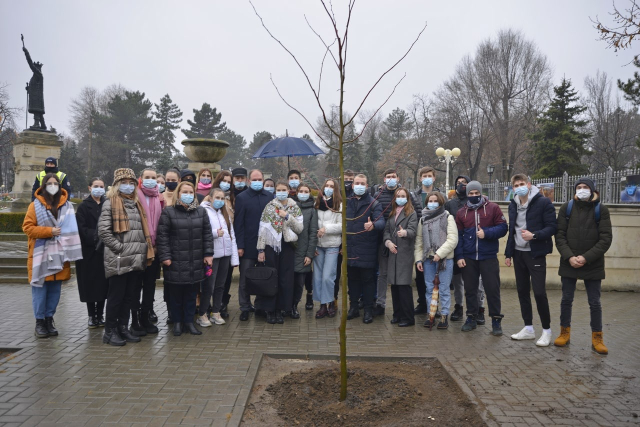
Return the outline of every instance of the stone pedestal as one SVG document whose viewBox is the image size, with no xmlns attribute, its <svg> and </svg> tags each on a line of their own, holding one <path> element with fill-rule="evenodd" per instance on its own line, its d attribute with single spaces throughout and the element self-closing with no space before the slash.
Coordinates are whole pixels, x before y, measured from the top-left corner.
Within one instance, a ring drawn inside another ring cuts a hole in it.
<svg viewBox="0 0 640 427">
<path fill-rule="evenodd" d="M 188 168 L 192 171 L 197 174 L 201 169 L 206 168 L 210 169 L 212 173 L 214 179 L 221 170 L 221 166 L 217 163 L 197 162 L 188 162 Z"/>
<path fill-rule="evenodd" d="M 31 190 L 37 174 L 44 169 L 45 162 L 46 158 L 51 157 L 59 159 L 61 148 L 64 144 L 57 134 L 49 132 L 45 132 L 26 130 L 18 135 L 18 139 L 14 147 L 13 153 L 15 160 L 15 179 L 12 191 L 17 193 L 18 199 L 13 202 L 11 208 L 11 212 L 17 212 L 26 211 L 31 201 Z"/>
</svg>

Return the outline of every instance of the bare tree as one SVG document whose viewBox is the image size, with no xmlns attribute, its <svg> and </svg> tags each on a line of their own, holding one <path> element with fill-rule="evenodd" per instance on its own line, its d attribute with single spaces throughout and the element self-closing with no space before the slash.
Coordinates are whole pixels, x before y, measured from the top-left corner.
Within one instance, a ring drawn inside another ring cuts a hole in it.
<svg viewBox="0 0 640 427">
<path fill-rule="evenodd" d="M 319 0 L 331 24 L 331 31 L 330 42 L 326 41 L 306 20 L 311 30 L 319 39 L 323 46 L 324 51 L 319 73 L 317 86 L 312 83 L 308 73 L 296 57 L 280 40 L 276 38 L 266 25 L 252 3 L 251 4 L 263 27 L 272 39 L 278 43 L 291 57 L 303 75 L 322 115 L 324 123 L 329 130 L 337 139 L 337 143 L 332 143 L 322 136 L 304 115 L 282 97 L 278 88 L 274 83 L 275 88 L 282 100 L 302 117 L 329 149 L 338 153 L 340 177 L 344 172 L 345 148 L 350 144 L 357 142 L 369 124 L 393 94 L 404 77 L 397 82 L 386 99 L 375 111 L 354 136 L 349 137 L 346 133 L 351 125 L 363 109 L 365 103 L 373 91 L 380 83 L 410 52 L 426 28 L 426 23 L 406 51 L 387 70 L 382 73 L 362 99 L 352 116 L 348 118 L 344 115 L 345 87 L 347 72 L 349 37 L 349 31 L 355 0 L 349 0 L 346 21 L 343 29 L 339 28 L 333 8 L 332 3 L 327 4 L 324 0 Z M 328 55 L 338 71 L 339 79 L 339 100 L 336 104 L 338 112 L 338 125 L 332 124 L 320 99 L 323 68 Z M 342 310 L 340 326 L 340 366 L 341 378 L 340 401 L 344 401 L 347 396 L 347 371 L 346 348 L 347 286 L 342 286 Z M 347 217 L 346 207 L 342 209 L 342 240 L 344 253 L 348 253 L 347 242 Z M 342 263 L 342 283 L 347 284 L 347 262 L 348 256 L 344 256 Z M 340 186 L 343 200 L 347 200 L 344 186 Z"/>
<path fill-rule="evenodd" d="M 633 40 L 640 37 L 640 7 L 635 0 L 631 0 L 630 6 L 622 11 L 617 8 L 614 1 L 613 6 L 614 11 L 608 14 L 613 18 L 613 25 L 603 24 L 598 17 L 592 21 L 595 25 L 596 29 L 600 32 L 600 39 L 606 42 L 608 48 L 614 49 L 614 51 L 623 50 L 631 47 Z M 634 58 L 638 58 L 637 54 Z"/>
<path fill-rule="evenodd" d="M 16 138 L 16 134 L 18 115 L 23 109 L 12 107 L 10 103 L 10 98 L 7 90 L 8 84 L 4 83 L 0 83 L 0 173 L 0 185 L 8 186 L 12 180 L 12 170 L 14 161 L 13 156 L 13 146 Z"/>
</svg>

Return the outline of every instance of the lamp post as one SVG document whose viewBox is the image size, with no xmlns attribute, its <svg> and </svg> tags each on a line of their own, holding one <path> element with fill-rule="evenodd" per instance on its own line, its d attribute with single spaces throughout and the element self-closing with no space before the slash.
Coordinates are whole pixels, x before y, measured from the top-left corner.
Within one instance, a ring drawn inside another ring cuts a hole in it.
<svg viewBox="0 0 640 427">
<path fill-rule="evenodd" d="M 446 167 L 446 175 L 445 194 L 448 194 L 449 188 L 449 170 L 450 164 L 453 164 L 461 154 L 461 150 L 459 148 L 455 148 L 452 150 L 440 147 L 436 149 L 436 154 L 438 157 L 440 162 L 445 163 Z"/>
<path fill-rule="evenodd" d="M 487 167 L 487 172 L 489 176 L 489 182 L 491 182 L 492 176 L 495 170 L 495 166 L 490 164 Z"/>
</svg>

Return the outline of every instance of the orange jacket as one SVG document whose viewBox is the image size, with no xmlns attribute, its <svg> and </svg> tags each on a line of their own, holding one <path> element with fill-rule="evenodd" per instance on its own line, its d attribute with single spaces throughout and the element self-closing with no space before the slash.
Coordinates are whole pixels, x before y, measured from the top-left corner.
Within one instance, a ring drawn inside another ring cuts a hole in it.
<svg viewBox="0 0 640 427">
<path fill-rule="evenodd" d="M 22 227 L 24 232 L 28 237 L 28 271 L 29 283 L 31 283 L 33 256 L 33 252 L 36 239 L 41 239 L 52 238 L 52 227 L 38 226 L 35 210 L 33 201 L 29 206 Z M 69 280 L 71 275 L 70 263 L 66 262 L 63 267 L 62 271 L 56 274 L 46 277 L 45 281 Z M 58 207 L 61 207 L 68 200 L 68 192 L 64 189 L 60 187 L 61 195 Z M 35 191 L 35 197 L 45 206 L 50 209 L 41 193 L 41 188 Z"/>
</svg>

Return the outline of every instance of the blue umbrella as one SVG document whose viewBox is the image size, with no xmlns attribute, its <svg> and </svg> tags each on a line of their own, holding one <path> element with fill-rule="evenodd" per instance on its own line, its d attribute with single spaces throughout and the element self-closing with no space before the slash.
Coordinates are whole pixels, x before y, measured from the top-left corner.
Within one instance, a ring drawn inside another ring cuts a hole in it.
<svg viewBox="0 0 640 427">
<path fill-rule="evenodd" d="M 311 141 L 300 138 L 285 136 L 287 137 L 273 139 L 260 147 L 252 157 L 253 158 L 260 158 L 287 157 L 289 162 L 290 157 L 299 156 L 307 156 L 325 154 L 323 150 L 321 149 Z"/>
</svg>

